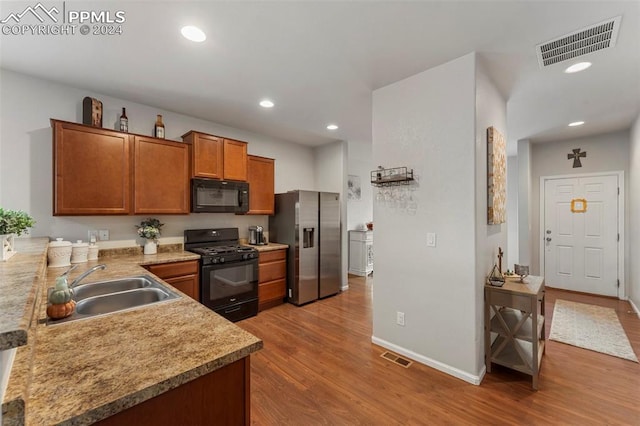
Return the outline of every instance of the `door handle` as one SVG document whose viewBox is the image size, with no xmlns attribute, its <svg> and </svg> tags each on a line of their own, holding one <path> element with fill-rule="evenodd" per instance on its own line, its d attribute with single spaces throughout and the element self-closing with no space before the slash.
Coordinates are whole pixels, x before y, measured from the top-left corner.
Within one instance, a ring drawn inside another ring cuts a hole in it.
<svg viewBox="0 0 640 426">
<path fill-rule="evenodd" d="M 548 242 L 552 241 L 552 238 L 548 237 L 546 239 L 547 243 Z"/>
</svg>

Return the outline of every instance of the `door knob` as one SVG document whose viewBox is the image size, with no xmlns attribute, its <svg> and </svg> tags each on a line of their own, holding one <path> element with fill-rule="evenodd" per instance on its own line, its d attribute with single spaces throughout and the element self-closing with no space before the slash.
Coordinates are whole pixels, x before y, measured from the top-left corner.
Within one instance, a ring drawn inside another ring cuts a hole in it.
<svg viewBox="0 0 640 426">
<path fill-rule="evenodd" d="M 552 231 L 550 230 L 546 230 L 547 235 L 548 234 L 551 234 Z"/>
<path fill-rule="evenodd" d="M 552 239 L 553 238 L 547 237 L 546 240 L 548 242 L 550 242 Z"/>
</svg>

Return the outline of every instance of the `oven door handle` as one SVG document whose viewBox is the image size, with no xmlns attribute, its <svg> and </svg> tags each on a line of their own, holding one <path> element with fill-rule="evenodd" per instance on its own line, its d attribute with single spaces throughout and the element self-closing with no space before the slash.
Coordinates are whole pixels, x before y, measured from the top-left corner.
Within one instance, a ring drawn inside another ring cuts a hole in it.
<svg viewBox="0 0 640 426">
<path fill-rule="evenodd" d="M 238 311 L 242 308 L 240 307 L 236 307 L 232 309 L 225 310 L 224 313 L 227 314 Z"/>
</svg>

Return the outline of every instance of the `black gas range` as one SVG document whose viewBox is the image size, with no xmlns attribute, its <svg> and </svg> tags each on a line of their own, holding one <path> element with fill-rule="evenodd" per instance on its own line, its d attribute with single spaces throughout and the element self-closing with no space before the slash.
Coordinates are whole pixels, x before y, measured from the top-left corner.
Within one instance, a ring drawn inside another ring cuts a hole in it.
<svg viewBox="0 0 640 426">
<path fill-rule="evenodd" d="M 238 228 L 220 228 L 216 229 L 184 230 L 185 250 L 201 255 L 200 270 L 200 302 L 217 313 L 232 321 L 237 321 L 257 315 L 258 309 L 258 252 L 255 248 L 238 245 Z"/>
</svg>

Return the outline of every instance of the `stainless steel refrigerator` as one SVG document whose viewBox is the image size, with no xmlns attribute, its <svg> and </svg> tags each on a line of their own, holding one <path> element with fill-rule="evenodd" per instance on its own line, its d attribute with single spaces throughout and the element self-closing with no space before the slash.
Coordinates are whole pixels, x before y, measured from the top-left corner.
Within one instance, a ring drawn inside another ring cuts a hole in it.
<svg viewBox="0 0 640 426">
<path fill-rule="evenodd" d="M 341 244 L 340 221 L 340 199 L 337 193 L 297 190 L 275 195 L 275 214 L 269 218 L 269 240 L 289 245 L 287 260 L 287 294 L 289 302 L 300 305 L 338 293 L 341 287 Z"/>
</svg>

